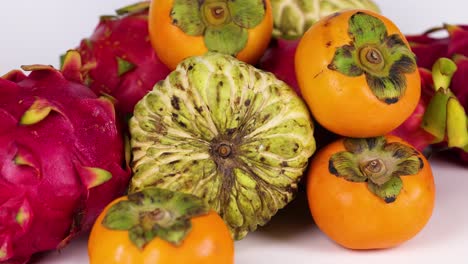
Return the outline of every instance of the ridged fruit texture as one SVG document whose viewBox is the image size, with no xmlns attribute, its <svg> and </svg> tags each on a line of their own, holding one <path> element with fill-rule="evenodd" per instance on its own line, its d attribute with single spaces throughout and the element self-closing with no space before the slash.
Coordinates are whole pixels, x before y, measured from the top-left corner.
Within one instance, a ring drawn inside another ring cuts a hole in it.
<svg viewBox="0 0 468 264">
<path fill-rule="evenodd" d="M 249 232 L 268 222 L 273 215 L 293 199 L 299 181 L 315 148 L 312 123 L 309 112 L 305 104 L 290 87 L 269 73 L 261 71 L 230 56 L 213 53 L 186 59 L 164 81 L 160 83 L 136 105 L 134 117 L 130 121 L 131 144 L 134 157 L 132 168 L 134 173 L 129 191 L 136 191 L 150 185 L 193 194 L 202 198 L 223 217 L 235 239 L 241 239 Z"/>
</svg>

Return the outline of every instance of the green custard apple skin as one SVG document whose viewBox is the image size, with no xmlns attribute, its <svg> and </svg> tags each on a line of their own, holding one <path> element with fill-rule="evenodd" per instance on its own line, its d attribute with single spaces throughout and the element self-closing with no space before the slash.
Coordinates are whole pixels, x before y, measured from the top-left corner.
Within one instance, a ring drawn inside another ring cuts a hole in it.
<svg viewBox="0 0 468 264">
<path fill-rule="evenodd" d="M 202 56 L 191 57 L 185 60 L 137 104 L 129 125 L 133 158 L 132 167 L 134 174 L 129 189 L 130 193 L 152 186 L 193 194 L 202 198 L 222 216 L 236 240 L 242 239 L 247 233 L 268 222 L 277 211 L 287 205 L 294 197 L 299 182 L 311 156 L 315 151 L 314 127 L 307 107 L 291 88 L 272 74 L 259 70 L 228 55 L 210 52 Z"/>
<path fill-rule="evenodd" d="M 273 37 L 283 39 L 290 39 L 288 40 L 298 39 L 307 31 L 310 26 L 322 18 L 336 12 L 348 9 L 367 9 L 376 12 L 380 12 L 380 10 L 376 3 L 371 0 L 271 0 L 272 11 L 273 15 Z"/>
</svg>

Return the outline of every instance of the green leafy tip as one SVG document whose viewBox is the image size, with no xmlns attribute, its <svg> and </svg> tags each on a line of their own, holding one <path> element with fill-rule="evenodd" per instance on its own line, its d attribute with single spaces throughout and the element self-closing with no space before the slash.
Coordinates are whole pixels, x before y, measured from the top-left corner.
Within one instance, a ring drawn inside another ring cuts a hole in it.
<svg viewBox="0 0 468 264">
<path fill-rule="evenodd" d="M 464 109 L 449 87 L 453 76 L 457 69 L 456 65 L 452 60 L 445 58 L 440 58 L 434 65 L 432 69 L 432 73 L 436 92 L 429 102 L 423 117 L 421 128 L 435 137 L 433 143 L 439 143 L 446 140 L 449 147 L 453 147 L 464 148 L 468 146 L 468 118 Z"/>
<path fill-rule="evenodd" d="M 118 71 L 118 75 L 119 77 L 132 70 L 136 67 L 136 65 L 122 58 L 118 57 L 116 57 L 117 61 Z"/>
<path fill-rule="evenodd" d="M 46 99 L 40 98 L 36 98 L 32 105 L 25 112 L 22 116 L 20 120 L 20 124 L 23 125 L 33 125 L 38 123 L 43 120 L 50 114 L 52 110 L 56 110 Z"/>
<path fill-rule="evenodd" d="M 447 103 L 447 139 L 449 147 L 454 147 L 463 148 L 468 146 L 468 119 L 466 114 L 464 108 L 456 98 L 452 97 Z"/>
<path fill-rule="evenodd" d="M 235 55 L 243 49 L 247 43 L 248 35 L 247 29 L 252 28 L 260 24 L 265 15 L 266 6 L 263 0 L 238 0 L 234 1 L 222 0 L 175 0 L 170 14 L 173 24 L 180 28 L 185 33 L 192 36 L 204 36 L 205 44 L 209 51 L 225 53 L 231 55 Z"/>
<path fill-rule="evenodd" d="M 381 20 L 371 15 L 361 12 L 357 12 L 350 17 L 349 24 L 348 33 L 351 39 L 351 43 L 340 47 L 336 50 L 332 61 L 328 66 L 329 70 L 334 70 L 351 77 L 356 77 L 364 74 L 366 78 L 368 86 L 376 97 L 381 101 L 387 104 L 392 104 L 398 102 L 407 89 L 406 74 L 416 71 L 417 67 L 414 55 L 398 34 L 388 35 L 386 26 Z"/>
<path fill-rule="evenodd" d="M 80 174 L 82 178 L 83 182 L 88 189 L 90 189 L 98 186 L 103 184 L 108 181 L 112 178 L 112 174 L 108 171 L 100 168 L 88 167 L 81 167 L 80 170 Z"/>
<path fill-rule="evenodd" d="M 432 74 L 434 83 L 434 87 L 436 91 L 442 88 L 443 89 L 448 89 L 453 75 L 456 72 L 457 68 L 456 63 L 451 60 L 447 58 L 439 58 L 434 64 L 432 68 Z"/>
<path fill-rule="evenodd" d="M 401 143 L 387 143 L 385 136 L 374 138 L 361 138 L 363 139 L 348 138 L 344 139 L 344 146 L 346 151 L 339 152 L 331 156 L 329 163 L 329 172 L 348 181 L 355 182 L 367 182 L 368 189 L 387 203 L 390 203 L 395 201 L 403 186 L 401 176 L 417 174 L 423 166 L 423 162 L 416 150 Z"/>
<path fill-rule="evenodd" d="M 128 195 L 128 200 L 124 200 L 115 204 L 108 210 L 102 223 L 106 228 L 114 230 L 126 230 L 129 234 L 129 238 L 136 247 L 143 249 L 149 242 L 158 237 L 176 246 L 180 245 L 191 230 L 191 218 L 208 213 L 209 207 L 200 199 L 193 195 L 175 192 L 163 189 L 155 188 L 151 187 Z"/>
<path fill-rule="evenodd" d="M 20 207 L 15 217 L 16 222 L 21 226 L 23 227 L 27 225 L 29 221 L 31 216 L 30 211 L 29 204 L 25 204 L 21 207 Z"/>
</svg>

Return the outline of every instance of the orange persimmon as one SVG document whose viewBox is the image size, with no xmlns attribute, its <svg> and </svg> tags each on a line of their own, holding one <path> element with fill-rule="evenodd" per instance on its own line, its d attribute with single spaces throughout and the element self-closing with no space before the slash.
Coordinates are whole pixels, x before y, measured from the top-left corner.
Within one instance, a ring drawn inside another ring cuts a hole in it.
<svg viewBox="0 0 468 264">
<path fill-rule="evenodd" d="M 110 203 L 99 216 L 92 229 L 88 243 L 88 252 L 90 264 L 136 264 L 149 263 L 156 264 L 160 263 L 183 264 L 189 263 L 202 264 L 234 263 L 234 242 L 228 229 L 220 216 L 215 212 L 207 208 L 201 201 L 188 194 L 176 193 L 166 190 L 154 188 L 150 188 L 119 198 Z"/>
<path fill-rule="evenodd" d="M 301 92 L 315 119 L 327 129 L 339 135 L 351 137 L 373 137 L 387 134 L 405 121 L 414 110 L 420 98 L 420 78 L 414 55 L 410 49 L 404 36 L 391 20 L 383 16 L 368 10 L 348 10 L 325 17 L 309 28 L 300 41 L 295 56 L 296 75 Z"/>
<path fill-rule="evenodd" d="M 307 177 L 307 193 L 310 210 L 314 220 L 319 229 L 335 242 L 347 248 L 354 249 L 373 249 L 394 247 L 410 239 L 422 230 L 432 215 L 435 199 L 435 187 L 430 165 L 424 156 L 406 142 L 394 136 L 372 138 L 343 138 L 326 146 L 314 156 Z"/>
<path fill-rule="evenodd" d="M 179 62 L 188 57 L 203 54 L 209 51 L 226 53 L 232 55 L 245 62 L 252 64 L 256 63 L 263 54 L 267 47 L 271 38 L 273 26 L 273 21 L 270 0 L 238 0 L 234 1 L 218 0 L 204 0 L 200 1 L 180 0 L 153 0 L 150 5 L 149 18 L 149 26 L 150 40 L 160 59 L 171 69 L 175 69 Z"/>
</svg>

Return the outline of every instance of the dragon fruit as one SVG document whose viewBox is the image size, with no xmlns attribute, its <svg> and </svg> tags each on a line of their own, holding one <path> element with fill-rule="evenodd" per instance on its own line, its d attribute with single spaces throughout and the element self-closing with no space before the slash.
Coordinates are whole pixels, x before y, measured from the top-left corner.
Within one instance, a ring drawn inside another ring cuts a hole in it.
<svg viewBox="0 0 468 264">
<path fill-rule="evenodd" d="M 451 86 L 451 90 L 457 98 L 460 103 L 464 108 L 465 112 L 468 113 L 468 86 L 467 88 L 468 82 L 468 58 L 463 55 L 455 55 L 453 57 L 455 62 L 457 66 L 457 70 L 454 75 L 452 79 Z M 452 150 L 458 158 L 463 164 L 468 165 L 468 145 L 464 148 L 455 148 Z"/>
<path fill-rule="evenodd" d="M 446 58 L 439 58 L 432 67 L 432 73 L 423 68 L 419 68 L 422 79 L 422 94 L 418 106 L 411 116 L 399 127 L 391 133 L 403 138 L 427 156 L 430 155 L 432 147 L 452 148 L 460 149 L 468 147 L 468 123 L 465 110 L 453 93 L 450 88 L 452 78 L 457 71 L 457 67 L 454 62 Z"/>
<path fill-rule="evenodd" d="M 158 81 L 163 79 L 169 74 L 169 70 L 159 59 L 151 45 L 149 38 L 147 17 L 148 19 L 149 1 L 144 1 L 116 10 L 117 16 L 102 16 L 92 35 L 88 39 L 83 39 L 77 49 L 81 56 L 83 64 L 81 70 L 86 85 L 90 87 L 97 94 L 107 94 L 114 98 L 118 116 L 125 117 L 132 114 L 135 105 Z"/>
<path fill-rule="evenodd" d="M 259 62 L 259 68 L 271 72 L 279 79 L 283 81 L 293 88 L 296 93 L 300 96 L 301 94 L 297 81 L 295 73 L 295 65 L 294 58 L 295 54 L 299 41 L 297 40 L 273 39 L 270 44 L 266 51 L 262 57 Z"/>
<path fill-rule="evenodd" d="M 39 65 L 25 66 L 22 70 L 31 71 L 27 77 L 21 70 L 11 71 L 0 79 L 0 121 L 0 187 L 0 263 L 17 264 L 26 263 L 33 254 L 62 247 L 77 234 L 89 230 L 98 215 L 107 204 L 115 198 L 125 193 L 130 176 L 130 171 L 126 162 L 124 139 L 120 131 L 112 102 L 104 97 L 99 98 L 87 87 L 81 84 L 82 77 L 79 72 L 80 58 L 76 51 L 69 51 L 65 57 L 63 68 L 61 72 L 50 66 Z"/>
<path fill-rule="evenodd" d="M 444 24 L 442 27 L 432 28 L 420 35 L 412 35 L 406 36 L 414 53 L 416 54 L 418 66 L 422 68 L 431 69 L 437 60 L 441 58 L 451 58 L 456 64 L 457 68 L 451 80 L 450 90 L 457 98 L 459 103 L 463 106 L 465 112 L 468 112 L 468 90 L 467 86 L 468 66 L 468 25 L 454 25 Z M 451 151 L 456 153 L 463 164 L 468 164 L 468 148 L 451 147 Z M 445 32 L 446 36 L 438 37 L 433 35 Z"/>
<path fill-rule="evenodd" d="M 450 25 L 446 24 L 441 27 L 430 29 L 420 35 L 410 35 L 406 36 L 408 40 L 412 50 L 415 54 L 417 58 L 417 63 L 419 67 L 431 69 L 437 60 L 444 57 L 452 59 L 457 65 L 457 70 L 452 78 L 451 89 L 465 109 L 468 110 L 468 89 L 464 87 L 467 79 L 466 76 L 468 72 L 468 25 Z M 447 33 L 447 36 L 441 37 L 433 37 L 432 34 L 443 32 Z"/>
<path fill-rule="evenodd" d="M 419 67 L 427 69 L 431 69 L 435 62 L 440 58 L 446 56 L 448 48 L 449 38 L 437 38 L 430 35 L 438 29 L 432 29 L 434 30 L 429 30 L 420 35 L 410 35 L 406 36 L 408 42 L 413 52 L 416 55 L 418 68 Z M 430 54 L 430 56 L 427 55 Z"/>
<path fill-rule="evenodd" d="M 468 82 L 468 58 L 463 55 L 454 55 L 453 59 L 457 66 L 457 70 L 454 75 L 452 81 L 452 88 L 451 86 L 452 91 L 457 97 L 460 102 L 464 107 L 465 111 L 468 111 L 468 86 L 467 88 Z"/>
</svg>

